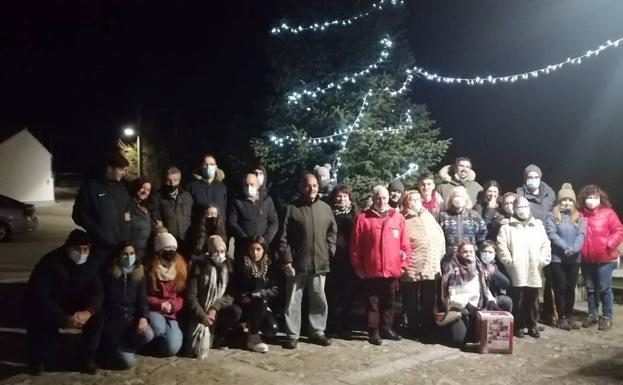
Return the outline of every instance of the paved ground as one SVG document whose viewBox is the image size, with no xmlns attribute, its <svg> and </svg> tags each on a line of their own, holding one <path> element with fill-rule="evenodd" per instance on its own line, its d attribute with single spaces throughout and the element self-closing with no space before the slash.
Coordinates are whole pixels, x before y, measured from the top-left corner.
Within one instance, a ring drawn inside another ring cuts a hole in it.
<svg viewBox="0 0 623 385">
<path fill-rule="evenodd" d="M 97 375 L 91 376 L 69 371 L 70 357 L 66 349 L 58 347 L 53 357 L 53 370 L 40 377 L 31 377 L 23 373 L 25 335 L 18 318 L 19 297 L 30 268 L 45 252 L 61 244 L 66 235 L 74 226 L 68 216 L 72 201 L 62 201 L 56 206 L 38 209 L 41 227 L 39 231 L 0 245 L 0 384 L 128 384 L 172 385 L 177 384 L 320 384 L 383 384 L 461 385 L 546 384 L 623 384 L 623 306 L 615 306 L 615 328 L 608 332 L 598 332 L 594 329 L 566 332 L 548 327 L 539 341 L 528 337 L 521 340 L 515 338 L 515 350 L 513 355 L 485 355 L 407 340 L 396 342 L 386 341 L 382 347 L 371 346 L 364 339 L 354 341 L 334 340 L 333 346 L 327 348 L 301 343 L 296 351 L 285 350 L 277 345 L 271 345 L 271 350 L 263 355 L 236 348 L 212 351 L 206 362 L 178 357 L 164 359 L 140 356 L 136 367 L 127 371 L 116 372 L 100 370 Z M 68 345 L 75 344 L 75 336 L 64 335 Z M 586 304 L 578 303 L 577 309 L 586 309 Z"/>
</svg>

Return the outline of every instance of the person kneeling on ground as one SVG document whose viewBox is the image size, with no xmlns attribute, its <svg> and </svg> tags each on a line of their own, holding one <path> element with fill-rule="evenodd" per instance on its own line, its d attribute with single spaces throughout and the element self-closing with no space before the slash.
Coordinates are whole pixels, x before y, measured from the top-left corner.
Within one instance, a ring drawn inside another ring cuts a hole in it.
<svg viewBox="0 0 623 385">
<path fill-rule="evenodd" d="M 96 373 L 95 355 L 100 336 L 102 320 L 99 313 L 103 299 L 103 290 L 97 271 L 96 263 L 90 257 L 90 239 L 83 230 L 75 229 L 69 235 L 63 246 L 59 247 L 43 257 L 35 266 L 27 285 L 24 300 L 24 312 L 29 342 L 28 353 L 29 372 L 34 375 L 40 375 L 43 370 L 43 365 L 61 328 L 79 329 L 82 333 L 78 355 L 81 368 L 84 372 L 92 374 Z"/>
<path fill-rule="evenodd" d="M 154 240 L 154 246 L 155 254 L 149 266 L 147 277 L 147 283 L 149 310 L 149 321 L 155 337 L 150 344 L 156 354 L 167 357 L 177 354 L 181 347 L 183 338 L 176 316 L 183 306 L 184 298 L 179 294 L 184 290 L 187 274 L 187 265 L 183 258 L 177 251 L 177 240 L 169 233 L 159 233 Z"/>
<path fill-rule="evenodd" d="M 477 259 L 474 245 L 469 243 L 462 243 L 456 252 L 444 267 L 442 279 L 442 299 L 446 308 L 445 318 L 439 323 L 444 341 L 448 346 L 461 348 L 468 342 L 475 342 L 476 318 L 476 312 L 483 309 L 494 310 L 499 310 L 496 300 L 486 283 L 488 274 L 484 265 Z"/>
<path fill-rule="evenodd" d="M 496 262 L 496 254 L 495 243 L 489 239 L 479 245 L 479 254 L 480 260 L 485 266 L 487 273 L 487 284 L 491 292 L 496 299 L 499 308 L 505 311 L 512 312 L 512 300 L 510 296 L 512 286 L 510 280 L 500 268 Z"/>
<path fill-rule="evenodd" d="M 207 239 L 208 253 L 205 259 L 196 261 L 193 265 L 188 284 L 187 298 L 190 314 L 187 336 L 187 353 L 200 359 L 207 358 L 210 347 L 225 347 L 227 334 L 240 318 L 241 312 L 240 308 L 234 305 L 230 282 L 231 266 L 226 256 L 227 252 L 225 243 L 221 237 L 215 234 Z M 214 332 L 214 342 L 210 341 Z"/>
<path fill-rule="evenodd" d="M 249 242 L 248 253 L 244 257 L 242 266 L 235 274 L 236 302 L 242 310 L 242 320 L 246 321 L 249 331 L 247 342 L 247 348 L 253 351 L 263 353 L 268 352 L 268 346 L 260 339 L 259 330 L 266 336 L 273 336 L 278 330 L 278 325 L 269 307 L 269 300 L 277 296 L 278 292 L 278 287 L 276 283 L 276 270 L 267 253 L 267 244 L 262 236 L 253 236 Z"/>
<path fill-rule="evenodd" d="M 104 288 L 104 302 L 102 310 L 105 318 L 100 345 L 98 349 L 98 357 L 102 366 L 114 369 L 127 369 L 133 367 L 136 361 L 135 350 L 148 343 L 154 338 L 154 334 L 148 323 L 148 311 L 147 292 L 144 268 L 141 262 L 136 256 L 136 250 L 131 243 L 125 242 L 118 249 L 102 273 L 102 281 Z"/>
</svg>

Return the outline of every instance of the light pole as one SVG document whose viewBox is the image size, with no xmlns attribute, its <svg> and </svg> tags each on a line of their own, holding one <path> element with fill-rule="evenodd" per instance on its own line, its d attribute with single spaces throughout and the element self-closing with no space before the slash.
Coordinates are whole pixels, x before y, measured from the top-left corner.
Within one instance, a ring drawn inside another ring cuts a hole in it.
<svg viewBox="0 0 623 385">
<path fill-rule="evenodd" d="M 140 140 L 140 136 L 136 130 L 131 126 L 126 126 L 128 127 L 124 128 L 123 132 L 126 137 L 132 137 L 136 135 L 137 157 L 137 167 L 138 177 L 141 177 L 141 153 Z"/>
</svg>

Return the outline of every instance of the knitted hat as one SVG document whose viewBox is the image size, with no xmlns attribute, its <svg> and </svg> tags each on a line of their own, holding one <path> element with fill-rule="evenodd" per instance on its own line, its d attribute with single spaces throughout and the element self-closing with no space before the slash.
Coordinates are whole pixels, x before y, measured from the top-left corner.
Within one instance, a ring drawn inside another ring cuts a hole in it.
<svg viewBox="0 0 623 385">
<path fill-rule="evenodd" d="M 73 229 L 68 236 L 65 242 L 65 246 L 91 245 L 91 241 L 88 235 L 84 230 L 80 229 Z"/>
<path fill-rule="evenodd" d="M 541 168 L 534 164 L 531 164 L 527 166 L 524 171 L 524 177 L 527 176 L 528 173 L 532 172 L 536 172 L 539 176 L 540 179 L 542 177 L 542 173 Z"/>
<path fill-rule="evenodd" d="M 401 181 L 396 179 L 396 180 L 391 181 L 388 186 L 388 190 L 389 192 L 394 191 L 398 191 L 402 194 L 404 194 L 405 190 L 405 188 L 402 182 Z"/>
<path fill-rule="evenodd" d="M 154 239 L 154 249 L 156 253 L 168 247 L 173 247 L 177 250 L 177 242 L 174 236 L 169 233 L 164 232 L 156 235 Z"/>
<path fill-rule="evenodd" d="M 214 252 L 218 250 L 219 249 L 227 249 L 226 244 L 220 235 L 213 235 L 208 238 L 207 243 L 207 248 L 209 252 Z"/>
<path fill-rule="evenodd" d="M 563 183 L 559 192 L 558 191 L 557 199 L 560 203 L 563 199 L 571 199 L 575 204 L 576 200 L 576 195 L 571 184 L 569 183 Z"/>
</svg>

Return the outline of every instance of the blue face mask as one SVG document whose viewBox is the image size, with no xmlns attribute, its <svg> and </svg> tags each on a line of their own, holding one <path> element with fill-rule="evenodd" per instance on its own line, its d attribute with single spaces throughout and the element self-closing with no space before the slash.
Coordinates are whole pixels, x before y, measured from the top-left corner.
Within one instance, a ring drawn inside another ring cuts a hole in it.
<svg viewBox="0 0 623 385">
<path fill-rule="evenodd" d="M 132 268 L 134 265 L 136 261 L 136 255 L 134 254 L 128 254 L 130 255 L 126 255 L 122 256 L 121 261 L 121 266 L 125 268 Z"/>
<path fill-rule="evenodd" d="M 216 165 L 204 165 L 203 170 L 204 176 L 210 178 L 214 177 L 216 170 Z"/>
<path fill-rule="evenodd" d="M 84 264 L 87 260 L 88 256 L 88 254 L 84 255 L 77 251 L 73 250 L 69 253 L 69 257 L 78 265 Z"/>
</svg>

